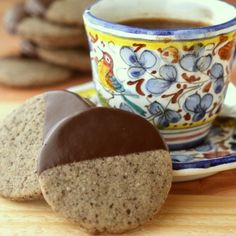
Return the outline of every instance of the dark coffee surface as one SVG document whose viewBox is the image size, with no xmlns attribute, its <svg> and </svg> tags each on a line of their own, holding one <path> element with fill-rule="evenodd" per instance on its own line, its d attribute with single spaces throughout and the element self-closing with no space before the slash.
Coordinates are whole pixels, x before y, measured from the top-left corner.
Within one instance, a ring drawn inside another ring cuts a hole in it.
<svg viewBox="0 0 236 236">
<path fill-rule="evenodd" d="M 144 19 L 146 18 L 141 18 L 139 19 L 132 19 L 120 22 L 118 23 L 125 25 L 142 28 L 151 29 L 166 29 L 185 28 L 189 28 L 204 27 L 209 26 L 209 24 L 205 22 L 197 21 L 182 20 L 178 19 L 158 18 L 150 18 Z"/>
<path fill-rule="evenodd" d="M 139 116 L 123 110 L 104 108 L 92 108 L 62 121 L 58 125 L 50 135 L 48 135 L 41 152 L 38 165 L 38 172 L 39 174 L 48 169 L 62 165 L 87 160 L 91 160 L 99 158 L 116 156 L 118 155 L 122 156 L 128 154 L 156 150 L 167 150 L 167 147 L 157 129 L 149 122 Z"/>
</svg>

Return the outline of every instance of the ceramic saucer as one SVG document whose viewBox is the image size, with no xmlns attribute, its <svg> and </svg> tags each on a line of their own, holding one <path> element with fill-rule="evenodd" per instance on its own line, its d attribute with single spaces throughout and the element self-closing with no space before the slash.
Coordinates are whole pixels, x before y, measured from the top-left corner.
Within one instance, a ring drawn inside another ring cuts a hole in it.
<svg viewBox="0 0 236 236">
<path fill-rule="evenodd" d="M 232 102 L 234 101 L 233 97 L 236 92 L 236 88 L 230 84 L 226 97 L 224 106 L 220 117 L 215 121 L 205 142 L 195 148 L 184 150 L 172 151 L 171 154 L 173 165 L 174 182 L 183 181 L 188 181 L 203 178 L 217 173 L 223 171 L 236 168 L 236 105 Z M 99 106 L 98 100 L 94 86 L 92 82 L 90 82 L 67 89 L 90 99 Z"/>
</svg>

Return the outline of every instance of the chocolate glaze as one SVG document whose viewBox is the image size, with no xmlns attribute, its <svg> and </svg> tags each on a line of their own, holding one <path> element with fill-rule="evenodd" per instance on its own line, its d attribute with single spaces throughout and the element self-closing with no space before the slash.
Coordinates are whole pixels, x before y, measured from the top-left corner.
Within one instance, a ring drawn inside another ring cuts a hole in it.
<svg viewBox="0 0 236 236">
<path fill-rule="evenodd" d="M 27 12 L 29 12 L 31 15 L 36 16 L 43 16 L 45 13 L 47 9 L 53 1 L 56 1 L 54 0 L 27 0 L 25 4 L 25 8 Z"/>
<path fill-rule="evenodd" d="M 129 154 L 161 149 L 167 150 L 167 147 L 161 136 L 156 128 L 143 118 L 129 112 L 116 109 L 96 107 L 75 115 L 61 121 L 47 137 L 43 146 L 38 163 L 38 174 L 40 174 L 46 170 L 57 166 L 86 160 L 90 160 L 98 158 Z"/>
<path fill-rule="evenodd" d="M 11 9 L 7 12 L 4 18 L 4 26 L 7 32 L 12 33 L 10 34 L 15 34 L 17 30 L 17 26 L 20 21 L 24 18 L 28 16 L 28 15 L 24 8 L 24 4 L 22 3 L 18 3 L 20 4 L 17 4 Z"/>
<path fill-rule="evenodd" d="M 44 135 L 44 139 L 45 139 L 48 133 L 55 124 L 66 117 L 70 116 L 77 113 L 82 112 L 91 108 L 91 107 L 95 105 L 91 102 L 89 102 L 81 97 L 75 94 L 68 91 L 52 91 L 44 94 L 44 98 L 46 103 L 45 118 Z"/>
</svg>

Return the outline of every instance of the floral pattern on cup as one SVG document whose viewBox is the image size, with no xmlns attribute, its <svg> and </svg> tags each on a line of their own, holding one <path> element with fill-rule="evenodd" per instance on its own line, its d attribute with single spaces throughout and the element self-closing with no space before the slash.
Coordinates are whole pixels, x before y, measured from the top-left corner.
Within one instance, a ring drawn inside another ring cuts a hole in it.
<svg viewBox="0 0 236 236">
<path fill-rule="evenodd" d="M 212 95 L 208 93 L 202 96 L 202 97 L 197 93 L 195 93 L 186 98 L 184 105 L 185 110 L 190 113 L 192 114 L 192 120 L 195 122 L 202 120 L 206 115 L 206 114 L 211 106 L 212 105 L 213 97 Z"/>
<path fill-rule="evenodd" d="M 193 126 L 200 126 L 213 120 L 220 110 L 228 84 L 231 64 L 233 52 L 235 46 L 233 40 L 235 36 L 231 33 L 210 39 L 181 42 L 170 42 L 155 44 L 149 41 L 138 41 L 137 39 L 132 42 L 113 36 L 112 40 L 106 41 L 101 32 L 97 32 L 91 29 L 87 29 L 90 42 L 94 79 L 100 100 L 105 106 L 117 107 L 143 116 L 156 126 L 162 129 L 170 129 L 187 128 Z"/>
<path fill-rule="evenodd" d="M 160 60 L 152 52 L 148 50 L 144 50 L 140 55 L 141 56 L 137 55 L 131 47 L 122 47 L 120 51 L 120 55 L 123 60 L 129 67 L 127 72 L 128 72 L 129 77 L 133 79 L 137 79 L 141 77 L 143 75 L 148 72 L 148 70 L 153 68 L 157 63 Z"/>
<path fill-rule="evenodd" d="M 164 127 L 168 127 L 170 123 L 178 123 L 181 118 L 181 116 L 178 111 L 177 113 L 176 111 L 164 108 L 159 102 L 155 101 L 149 105 L 148 110 L 151 115 L 152 115 L 151 118 L 152 119 L 154 124 L 158 126 Z"/>
<path fill-rule="evenodd" d="M 224 86 L 224 69 L 222 65 L 223 64 L 217 63 L 215 63 L 212 67 L 210 73 L 210 77 L 212 80 L 214 84 L 214 92 L 217 94 L 221 92 Z"/>
<path fill-rule="evenodd" d="M 203 168 L 204 166 L 204 161 L 206 161 L 205 165 L 209 165 L 208 160 L 214 160 L 218 159 L 221 164 L 221 159 L 225 158 L 236 157 L 236 120 L 232 118 L 224 117 L 226 118 L 217 118 L 205 142 L 198 146 L 190 149 L 177 151 L 172 151 L 171 153 L 173 165 L 173 169 L 178 169 L 180 165 L 192 163 L 198 163 L 198 165 L 202 162 L 203 166 L 198 166 Z M 223 159 L 222 162 L 223 165 Z"/>
</svg>

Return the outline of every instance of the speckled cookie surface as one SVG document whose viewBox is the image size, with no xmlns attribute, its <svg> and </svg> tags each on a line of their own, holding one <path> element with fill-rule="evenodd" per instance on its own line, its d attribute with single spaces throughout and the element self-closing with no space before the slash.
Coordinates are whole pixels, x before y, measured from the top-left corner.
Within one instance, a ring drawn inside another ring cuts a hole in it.
<svg viewBox="0 0 236 236">
<path fill-rule="evenodd" d="M 167 152 L 157 151 L 155 152 L 147 152 L 143 154 L 130 154 L 124 157 L 119 156 L 72 164 L 57 167 L 44 172 L 40 177 L 40 183 L 45 198 L 55 211 L 62 212 L 64 216 L 76 222 L 82 227 L 93 233 L 121 233 L 139 226 L 150 220 L 163 204 L 169 191 L 171 183 L 171 166 Z"/>
<path fill-rule="evenodd" d="M 83 25 L 83 20 L 82 16 L 85 9 L 87 7 L 92 4 L 95 0 L 57 0 L 59 1 L 54 1 L 48 8 L 45 14 L 45 17 L 49 20 L 58 23 L 66 24 L 71 25 Z"/>
<path fill-rule="evenodd" d="M 41 198 L 41 191 L 38 180 L 37 169 L 37 162 L 38 156 L 43 144 L 44 139 L 58 121 L 76 112 L 82 111 L 90 108 L 91 104 L 89 104 L 78 96 L 69 92 L 63 91 L 52 91 L 39 95 L 28 100 L 4 119 L 0 124 L 0 195 L 13 200 L 29 200 Z"/>
<path fill-rule="evenodd" d="M 59 47 L 68 48 L 77 46 L 86 45 L 87 44 L 86 37 L 84 30 L 76 27 L 70 27 L 53 24 L 41 18 L 28 17 L 24 19 L 18 24 L 17 29 L 17 33 L 24 39 L 29 40 L 41 46 L 46 47 L 55 48 Z"/>
<path fill-rule="evenodd" d="M 170 189 L 172 178 L 172 168 L 170 156 L 163 141 L 158 132 L 151 124 L 142 118 L 127 112 L 103 108 L 94 108 L 64 120 L 57 125 L 54 130 L 47 138 L 40 155 L 38 166 L 39 182 L 45 199 L 52 208 L 77 224 L 90 233 L 122 233 L 144 224 L 156 214 L 164 203 Z"/>
<path fill-rule="evenodd" d="M 41 197 L 41 192 L 36 171 L 36 166 L 38 154 L 43 142 L 43 133 L 44 115 L 45 105 L 43 96 L 39 96 L 31 99 L 26 102 L 20 107 L 4 119 L 0 124 L 0 194 L 5 197 L 15 200 L 24 200 L 37 199 Z"/>
<path fill-rule="evenodd" d="M 70 70 L 54 65 L 34 59 L 31 59 L 19 57 L 10 57 L 6 58 L 0 59 L 0 83 L 5 85 L 19 87 L 30 87 L 43 86 L 57 83 L 62 82 L 67 80 L 71 78 L 72 73 Z"/>
</svg>

